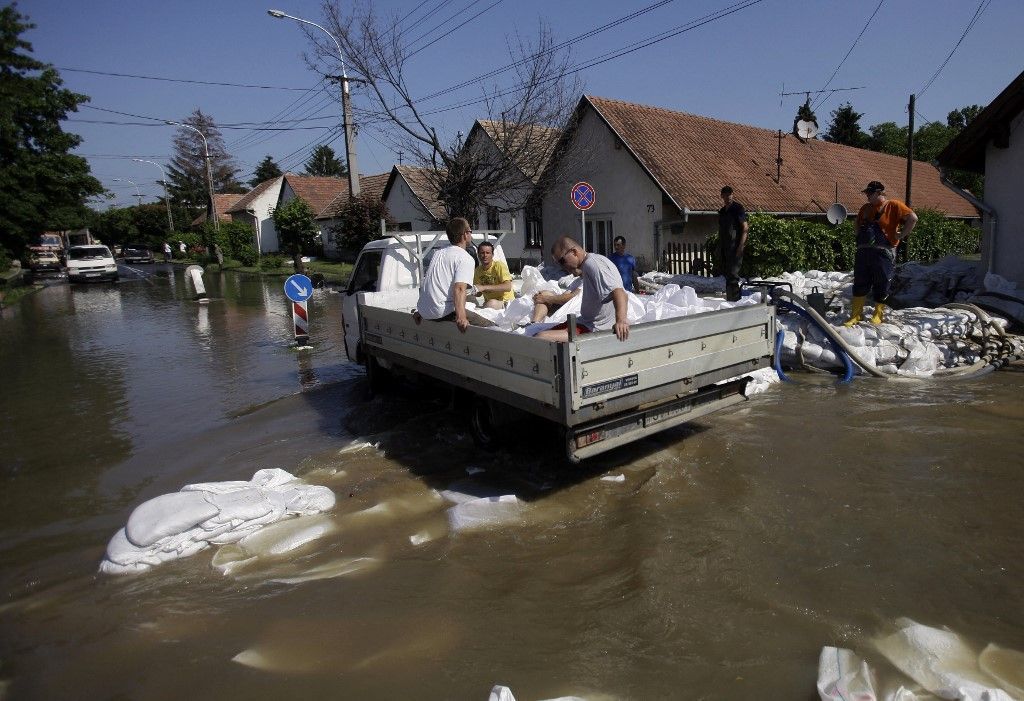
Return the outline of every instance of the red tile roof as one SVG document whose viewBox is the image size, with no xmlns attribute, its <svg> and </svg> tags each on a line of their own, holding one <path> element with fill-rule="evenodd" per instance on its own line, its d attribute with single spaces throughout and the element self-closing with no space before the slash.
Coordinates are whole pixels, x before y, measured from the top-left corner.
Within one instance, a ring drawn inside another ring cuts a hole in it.
<svg viewBox="0 0 1024 701">
<path fill-rule="evenodd" d="M 359 179 L 360 195 L 378 200 L 382 199 L 382 196 L 389 178 L 389 173 L 367 176 L 362 174 Z M 348 182 L 346 177 L 343 190 L 327 205 L 316 215 L 316 219 L 328 219 L 337 216 L 343 204 L 347 201 L 349 192 Z"/>
<path fill-rule="evenodd" d="M 227 212 L 245 212 L 254 200 L 264 193 L 276 183 L 280 182 L 281 176 L 279 176 L 260 183 L 255 187 L 239 199 Z"/>
<path fill-rule="evenodd" d="M 245 195 L 240 193 L 214 193 L 218 221 L 223 222 L 230 222 L 231 218 L 228 212 L 238 201 L 242 199 Z M 207 220 L 207 213 L 204 212 L 193 220 L 191 224 L 194 226 L 200 225 Z"/>
<path fill-rule="evenodd" d="M 873 179 L 885 183 L 887 196 L 903 200 L 907 161 L 903 158 L 818 140 L 802 142 L 793 135 L 784 135 L 781 146 L 782 167 L 778 184 L 775 179 L 779 139 L 776 131 L 716 120 L 706 117 L 592 96 L 583 96 L 578 110 L 590 105 L 621 140 L 677 207 L 698 211 L 716 211 L 721 206 L 720 189 L 724 184 L 733 186 L 736 198 L 748 209 L 782 213 L 823 213 L 835 201 L 838 182 L 838 200 L 854 213 L 866 201 L 861 190 Z M 936 167 L 916 160 L 913 167 L 912 206 L 939 209 L 949 216 L 976 217 L 980 215 L 970 203 L 941 184 Z"/>
<path fill-rule="evenodd" d="M 443 178 L 446 171 L 442 169 L 435 173 L 429 168 L 404 165 L 395 165 L 392 170 L 382 193 L 382 199 L 386 199 L 388 193 L 393 185 L 395 179 L 400 176 L 405 180 L 413 194 L 425 210 L 426 214 L 438 221 L 443 221 L 447 219 L 446 210 L 438 195 L 437 182 L 439 178 Z"/>
<path fill-rule="evenodd" d="M 285 173 L 284 179 L 298 197 L 306 202 L 317 216 L 340 194 L 348 191 L 347 178 L 334 177 L 311 176 L 292 173 Z"/>
<path fill-rule="evenodd" d="M 561 129 L 532 124 L 513 124 L 490 120 L 477 120 L 467 142 L 475 136 L 473 132 L 479 129 L 488 135 L 497 148 L 510 157 L 529 180 L 536 184 L 547 165 L 562 134 Z"/>
</svg>

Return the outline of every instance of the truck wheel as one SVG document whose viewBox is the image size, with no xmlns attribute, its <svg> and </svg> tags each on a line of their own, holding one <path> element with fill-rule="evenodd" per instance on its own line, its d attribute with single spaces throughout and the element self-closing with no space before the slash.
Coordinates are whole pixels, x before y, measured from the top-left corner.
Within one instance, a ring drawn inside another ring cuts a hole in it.
<svg viewBox="0 0 1024 701">
<path fill-rule="evenodd" d="M 372 356 L 367 356 L 365 365 L 367 376 L 367 398 L 371 399 L 386 390 L 391 381 L 391 372 L 381 366 L 376 358 Z"/>
<path fill-rule="evenodd" d="M 494 420 L 493 408 L 490 400 L 479 395 L 473 395 L 471 407 L 471 419 L 470 423 L 472 436 L 478 446 L 485 449 L 493 449 L 499 447 L 501 440 L 500 434 Z"/>
</svg>

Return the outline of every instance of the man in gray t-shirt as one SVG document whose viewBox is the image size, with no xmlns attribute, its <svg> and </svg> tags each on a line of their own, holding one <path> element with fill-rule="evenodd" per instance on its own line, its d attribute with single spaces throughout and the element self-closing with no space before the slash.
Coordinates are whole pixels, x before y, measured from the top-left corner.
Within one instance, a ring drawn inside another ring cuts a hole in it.
<svg viewBox="0 0 1024 701">
<path fill-rule="evenodd" d="M 552 247 L 552 256 L 565 271 L 581 276 L 583 283 L 580 315 L 577 321 L 577 333 L 613 329 L 620 341 L 626 341 L 629 333 L 629 324 L 627 316 L 628 300 L 619 271 L 609 259 L 598 254 L 586 252 L 579 243 L 570 237 L 562 237 Z M 537 337 L 545 340 L 568 341 L 568 324 L 563 324 L 539 333 Z"/>
</svg>

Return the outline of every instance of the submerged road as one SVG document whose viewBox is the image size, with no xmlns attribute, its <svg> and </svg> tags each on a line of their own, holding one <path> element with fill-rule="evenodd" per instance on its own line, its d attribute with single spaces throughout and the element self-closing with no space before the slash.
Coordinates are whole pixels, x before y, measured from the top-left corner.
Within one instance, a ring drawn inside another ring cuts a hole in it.
<svg viewBox="0 0 1024 701">
<path fill-rule="evenodd" d="M 860 378 L 844 388 L 818 376 L 775 388 L 748 403 L 569 469 L 541 431 L 523 430 L 507 453 L 484 454 L 472 445 L 466 422 L 444 399 L 410 388 L 366 402 L 362 371 L 345 360 L 340 323 L 340 296 L 319 291 L 310 302 L 312 352 L 292 350 L 290 318 L 279 280 L 208 273 L 209 305 L 195 304 L 179 267 L 132 266 L 117 285 L 52 285 L 0 314 L 0 591 L 0 694 L 11 699 L 102 698 L 219 698 L 485 699 L 493 683 L 508 684 L 521 700 L 573 695 L 595 698 L 814 699 L 818 654 L 825 644 L 852 648 L 885 675 L 895 672 L 874 646 L 903 617 L 955 630 L 975 650 L 989 643 L 1024 651 L 1024 537 L 1020 528 L 1021 456 L 1024 452 L 1024 374 L 1009 369 L 975 381 L 877 382 Z M 246 479 L 267 466 L 282 468 L 335 491 L 334 531 L 296 550 L 275 556 L 272 546 L 240 565 L 230 548 L 213 548 L 130 578 L 97 574 L 106 543 L 139 502 L 195 482 Z M 519 495 L 526 505 L 514 521 L 474 531 L 452 532 L 437 492 L 453 485 Z"/>
</svg>

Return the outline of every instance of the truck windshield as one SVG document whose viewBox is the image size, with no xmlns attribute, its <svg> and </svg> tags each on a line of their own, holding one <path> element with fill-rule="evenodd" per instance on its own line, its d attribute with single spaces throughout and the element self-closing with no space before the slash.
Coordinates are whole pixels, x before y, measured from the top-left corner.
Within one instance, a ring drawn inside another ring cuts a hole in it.
<svg viewBox="0 0 1024 701">
<path fill-rule="evenodd" d="M 348 293 L 376 291 L 382 255 L 380 251 L 366 251 L 360 257 L 350 280 L 348 288 Z"/>
</svg>

